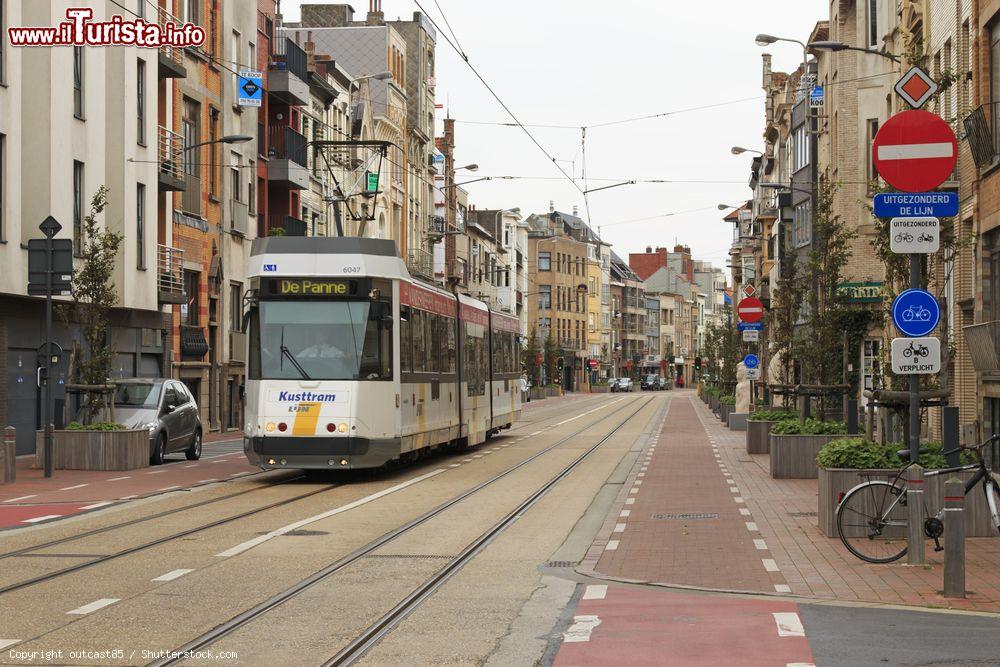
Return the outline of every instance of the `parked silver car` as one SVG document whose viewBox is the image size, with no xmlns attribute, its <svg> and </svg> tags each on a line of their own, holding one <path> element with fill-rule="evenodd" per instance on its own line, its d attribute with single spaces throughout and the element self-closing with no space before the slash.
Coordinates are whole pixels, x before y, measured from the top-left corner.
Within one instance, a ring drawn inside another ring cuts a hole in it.
<svg viewBox="0 0 1000 667">
<path fill-rule="evenodd" d="M 618 378 L 618 392 L 632 392 L 633 390 L 634 384 L 632 379 L 628 377 Z"/>
<path fill-rule="evenodd" d="M 177 380 L 163 379 L 130 378 L 118 381 L 115 394 L 115 420 L 131 429 L 148 429 L 150 437 L 150 461 L 152 465 L 161 465 L 167 453 L 183 450 L 188 460 L 197 460 L 201 456 L 203 431 L 197 404 L 185 385 Z"/>
</svg>

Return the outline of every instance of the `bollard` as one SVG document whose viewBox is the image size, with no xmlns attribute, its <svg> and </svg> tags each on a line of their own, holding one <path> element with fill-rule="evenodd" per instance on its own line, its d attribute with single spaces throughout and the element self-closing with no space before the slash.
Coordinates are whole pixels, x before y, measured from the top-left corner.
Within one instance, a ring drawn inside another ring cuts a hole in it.
<svg viewBox="0 0 1000 667">
<path fill-rule="evenodd" d="M 14 483 L 16 480 L 16 429 L 9 425 L 4 431 L 2 456 L 3 476 L 3 483 Z"/>
<path fill-rule="evenodd" d="M 918 463 L 906 469 L 907 491 L 908 531 L 908 541 L 907 561 L 908 565 L 925 565 L 924 503 L 924 469 Z"/>
<path fill-rule="evenodd" d="M 850 435 L 857 435 L 859 431 L 858 408 L 858 403 L 857 399 L 848 399 L 845 401 L 846 407 L 846 421 L 847 433 Z"/>
<path fill-rule="evenodd" d="M 954 406 L 945 406 L 941 408 L 942 414 L 942 430 L 943 450 L 948 451 L 956 449 L 960 444 L 959 408 Z M 960 465 L 960 452 L 955 451 L 946 457 L 946 462 L 948 467 L 956 467 Z"/>
<path fill-rule="evenodd" d="M 964 510 L 965 493 L 964 482 L 955 476 L 945 481 L 944 488 L 944 597 L 961 598 L 966 597 L 965 578 L 965 543 Z"/>
</svg>

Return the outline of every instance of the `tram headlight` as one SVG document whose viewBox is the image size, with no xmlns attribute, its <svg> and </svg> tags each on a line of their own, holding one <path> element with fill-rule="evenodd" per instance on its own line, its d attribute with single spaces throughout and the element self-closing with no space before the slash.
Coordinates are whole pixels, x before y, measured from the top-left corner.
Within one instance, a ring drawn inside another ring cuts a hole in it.
<svg viewBox="0 0 1000 667">
<path fill-rule="evenodd" d="M 275 432 L 274 431 L 276 427 L 275 423 L 271 422 L 268 422 L 265 427 L 266 431 L 269 433 Z"/>
<path fill-rule="evenodd" d="M 346 423 L 343 423 L 339 424 L 338 429 L 340 433 L 346 433 L 348 429 L 348 425 Z"/>
</svg>

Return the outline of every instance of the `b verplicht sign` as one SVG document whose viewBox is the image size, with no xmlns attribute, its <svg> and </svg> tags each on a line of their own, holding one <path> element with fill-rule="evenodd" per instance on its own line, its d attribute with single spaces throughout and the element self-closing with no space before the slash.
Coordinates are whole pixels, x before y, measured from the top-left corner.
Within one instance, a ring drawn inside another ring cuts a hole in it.
<svg viewBox="0 0 1000 667">
<path fill-rule="evenodd" d="M 905 192 L 922 192 L 935 189 L 945 182 L 954 169 L 957 161 L 957 142 L 953 130 L 940 116 L 926 111 L 912 110 L 895 114 L 879 130 L 872 145 L 872 158 L 879 175 L 892 187 Z"/>
<path fill-rule="evenodd" d="M 940 372 L 941 366 L 940 341 L 937 337 L 922 337 L 918 338 L 894 338 L 891 343 L 891 362 L 893 374 L 901 375 L 911 375 L 934 374 Z"/>
<path fill-rule="evenodd" d="M 763 318 L 764 312 L 764 308 L 762 302 L 758 299 L 754 297 L 748 297 L 741 300 L 737 307 L 737 313 L 740 321 L 752 323 L 758 322 Z"/>
</svg>

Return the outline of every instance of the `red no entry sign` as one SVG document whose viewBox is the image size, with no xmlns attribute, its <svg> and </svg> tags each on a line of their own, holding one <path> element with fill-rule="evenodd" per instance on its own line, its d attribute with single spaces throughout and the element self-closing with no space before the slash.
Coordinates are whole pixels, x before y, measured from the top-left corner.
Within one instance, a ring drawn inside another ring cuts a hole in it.
<svg viewBox="0 0 1000 667">
<path fill-rule="evenodd" d="M 749 323 L 754 323 L 760 321 L 764 314 L 764 308 L 762 302 L 758 299 L 754 297 L 749 297 L 741 300 L 737 307 L 737 313 L 740 320 Z"/>
<path fill-rule="evenodd" d="M 895 114 L 879 130 L 872 145 L 872 158 L 878 172 L 887 183 L 898 190 L 909 192 L 923 192 L 935 189 L 945 182 L 955 167 L 957 159 L 957 142 L 951 127 L 937 115 L 926 111 L 910 110 Z"/>
</svg>

